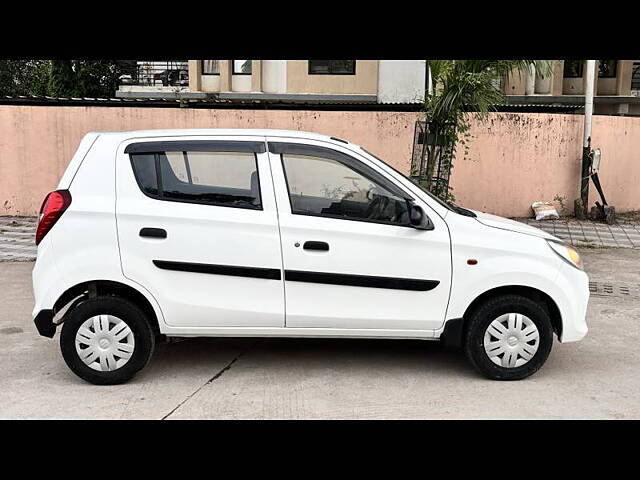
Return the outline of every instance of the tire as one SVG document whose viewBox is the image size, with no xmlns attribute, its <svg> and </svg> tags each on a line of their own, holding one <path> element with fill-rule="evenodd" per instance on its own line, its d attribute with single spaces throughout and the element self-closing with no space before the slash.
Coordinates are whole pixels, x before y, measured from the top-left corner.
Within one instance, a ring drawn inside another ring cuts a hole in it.
<svg viewBox="0 0 640 480">
<path fill-rule="evenodd" d="M 464 347 L 467 358 L 476 369 L 487 378 L 495 380 L 521 380 L 533 374 L 542 367 L 549 355 L 553 344 L 553 331 L 550 318 L 545 308 L 540 304 L 528 298 L 515 295 L 505 295 L 488 300 L 473 312 L 467 324 L 464 339 Z M 500 329 L 494 321 L 500 323 L 505 330 Z M 489 340 L 485 350 L 485 339 Z"/>
<path fill-rule="evenodd" d="M 114 385 L 126 382 L 149 363 L 155 346 L 155 337 L 152 327 L 142 310 L 130 301 L 117 296 L 101 296 L 83 301 L 67 314 L 63 323 L 60 339 L 60 345 L 63 358 L 70 369 L 79 377 L 88 382 L 98 385 Z M 86 362 L 81 358 L 81 354 L 87 358 Z"/>
</svg>

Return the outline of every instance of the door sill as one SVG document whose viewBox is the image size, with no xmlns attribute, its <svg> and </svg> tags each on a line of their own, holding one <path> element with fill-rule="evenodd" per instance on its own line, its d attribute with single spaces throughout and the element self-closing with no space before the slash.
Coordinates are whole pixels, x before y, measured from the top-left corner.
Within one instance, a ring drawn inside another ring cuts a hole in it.
<svg viewBox="0 0 640 480">
<path fill-rule="evenodd" d="M 161 329 L 161 333 L 169 337 L 286 337 L 309 338 L 378 338 L 401 339 L 414 339 L 437 340 L 436 330 L 400 330 L 378 329 L 354 329 L 279 327 L 169 327 L 165 325 Z"/>
</svg>

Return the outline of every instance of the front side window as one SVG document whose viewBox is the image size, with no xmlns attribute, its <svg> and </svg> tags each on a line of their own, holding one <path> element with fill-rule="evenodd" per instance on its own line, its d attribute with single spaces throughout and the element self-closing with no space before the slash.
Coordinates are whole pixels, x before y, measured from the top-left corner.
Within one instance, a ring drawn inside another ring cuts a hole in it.
<svg viewBox="0 0 640 480">
<path fill-rule="evenodd" d="M 252 75 L 252 60 L 233 60 L 233 75 Z"/>
<path fill-rule="evenodd" d="M 356 60 L 308 60 L 308 72 L 310 75 L 317 74 L 340 75 L 355 75 Z"/>
<path fill-rule="evenodd" d="M 322 155 L 291 153 L 284 152 L 282 156 L 289 192 L 292 213 L 306 215 L 394 224 L 406 226 L 409 221 L 407 200 L 402 192 L 388 184 L 374 180 L 366 168 L 358 168 L 340 161 L 340 156 L 332 155 L 330 159 Z"/>
<path fill-rule="evenodd" d="M 163 200 L 255 209 L 261 209 L 261 201 L 257 166 L 255 154 L 250 152 L 175 151 L 152 153 L 131 153 L 131 159 L 137 183 L 146 195 Z"/>
</svg>

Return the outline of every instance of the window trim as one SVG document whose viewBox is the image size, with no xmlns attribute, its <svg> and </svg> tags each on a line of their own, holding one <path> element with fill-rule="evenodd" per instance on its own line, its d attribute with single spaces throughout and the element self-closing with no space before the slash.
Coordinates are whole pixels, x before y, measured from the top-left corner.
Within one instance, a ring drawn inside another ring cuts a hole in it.
<svg viewBox="0 0 640 480">
<path fill-rule="evenodd" d="M 311 67 L 311 62 L 316 61 L 320 61 L 318 60 L 309 60 L 307 61 L 308 65 L 308 75 L 334 75 L 338 76 L 343 75 L 356 75 L 357 73 L 357 60 L 351 60 L 354 62 L 353 65 L 353 72 L 331 72 L 331 71 L 324 73 L 326 72 L 312 72 Z M 330 67 L 329 70 L 331 70 Z"/>
<path fill-rule="evenodd" d="M 226 140 L 158 140 L 159 141 L 135 142 L 128 144 L 125 148 L 124 153 L 156 153 L 188 151 L 225 152 L 229 152 L 266 153 L 265 143 L 260 141 Z"/>
<path fill-rule="evenodd" d="M 252 71 L 248 73 L 244 72 L 236 72 L 235 65 L 235 60 L 231 60 L 232 64 L 232 75 L 241 75 L 245 76 L 249 75 L 249 76 L 253 74 L 253 64 L 252 67 Z M 253 62 L 253 60 L 250 61 Z"/>
<path fill-rule="evenodd" d="M 215 73 L 205 72 L 204 64 L 205 60 L 200 60 L 201 74 L 201 75 L 214 76 L 220 76 L 220 66 L 218 63 L 218 73 Z"/>
<path fill-rule="evenodd" d="M 290 187 L 283 155 L 287 153 L 305 156 L 316 156 L 333 160 L 355 171 L 367 179 L 380 185 L 408 202 L 415 201 L 415 197 L 363 162 L 350 155 L 328 147 L 305 144 L 285 142 L 268 142 L 269 152 L 280 156 L 280 160 L 287 190 L 287 196 L 289 201 L 290 213 L 294 215 L 360 222 L 378 224 L 407 228 L 414 228 L 409 221 L 405 224 L 389 221 L 350 217 L 331 214 L 322 214 L 303 212 L 295 212 L 292 203 Z M 327 153 L 334 155 L 334 158 L 322 156 Z M 309 153 L 300 153 L 305 150 Z"/>
<path fill-rule="evenodd" d="M 254 151 L 247 151 L 237 150 L 246 153 L 253 153 L 257 181 L 258 183 L 258 192 L 259 206 L 247 205 L 232 205 L 227 203 L 211 201 L 212 202 L 205 202 L 196 200 L 172 198 L 164 196 L 164 190 L 162 184 L 162 175 L 159 166 L 160 159 L 158 154 L 170 151 L 181 151 L 179 150 L 165 150 L 148 152 L 128 151 L 128 147 L 135 144 L 131 144 L 125 148 L 125 154 L 128 154 L 132 173 L 140 191 L 146 196 L 155 200 L 194 204 L 206 206 L 215 206 L 231 208 L 238 208 L 248 210 L 264 211 L 264 206 L 262 196 L 261 184 L 257 153 L 261 153 Z M 137 174 L 133 161 L 133 155 L 138 154 L 146 154 L 154 154 L 154 165 L 157 181 L 158 194 L 153 194 L 146 191 L 143 187 Z M 238 153 L 225 150 L 203 150 L 206 151 L 221 152 Z M 143 142 L 148 143 L 159 144 L 165 142 Z M 189 142 L 166 142 L 169 143 L 191 143 Z M 239 143 L 260 143 L 258 142 L 236 142 Z M 194 151 L 204 151 L 202 150 L 191 150 Z M 218 143 L 226 143 L 224 142 L 215 142 Z"/>
</svg>

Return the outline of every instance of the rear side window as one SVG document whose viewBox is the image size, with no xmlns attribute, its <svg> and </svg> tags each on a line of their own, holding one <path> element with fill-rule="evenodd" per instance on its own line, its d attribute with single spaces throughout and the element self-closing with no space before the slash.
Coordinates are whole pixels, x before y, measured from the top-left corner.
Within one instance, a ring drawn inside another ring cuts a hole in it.
<svg viewBox="0 0 640 480">
<path fill-rule="evenodd" d="M 138 185 L 146 195 L 162 200 L 256 209 L 262 209 L 256 156 L 254 152 L 233 152 L 185 150 L 183 151 L 168 151 L 153 153 L 131 153 L 131 162 Z"/>
</svg>

